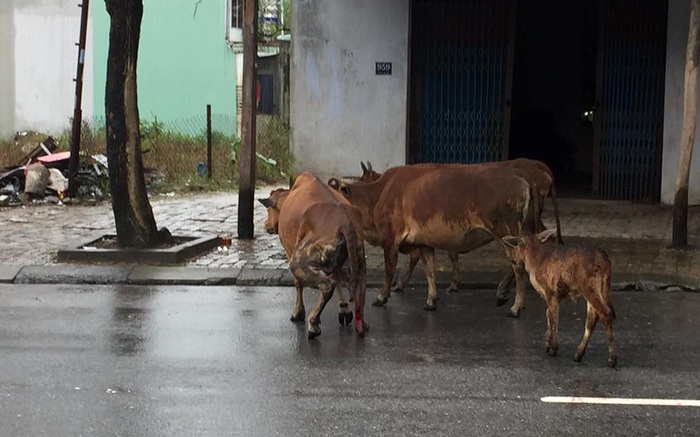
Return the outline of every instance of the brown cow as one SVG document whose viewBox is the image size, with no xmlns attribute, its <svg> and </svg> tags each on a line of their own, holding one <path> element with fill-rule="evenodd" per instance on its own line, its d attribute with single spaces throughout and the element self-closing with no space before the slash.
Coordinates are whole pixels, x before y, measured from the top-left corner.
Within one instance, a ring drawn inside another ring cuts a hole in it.
<svg viewBox="0 0 700 437">
<path fill-rule="evenodd" d="M 540 218 L 546 197 L 550 197 L 552 202 L 557 232 L 557 239 L 559 243 L 564 243 L 561 237 L 559 216 L 554 179 L 551 169 L 543 162 L 525 158 L 519 158 L 513 160 L 481 163 L 476 165 L 487 166 L 504 166 L 512 169 L 530 184 L 537 196 L 538 203 L 537 220 L 537 225 L 533 232 L 540 232 L 546 229 Z M 394 290 L 398 291 L 403 290 L 408 283 L 418 261 L 420 257 L 420 251 L 411 251 L 406 273 L 397 280 Z M 499 284 L 497 291 L 497 305 L 501 306 L 506 303 L 508 299 L 507 292 L 508 286 L 514 277 L 512 269 L 509 269 L 507 274 Z M 460 280 L 458 258 L 460 253 L 454 252 L 449 252 L 449 256 L 452 266 L 452 280 L 447 291 L 456 291 Z M 370 161 L 366 165 L 361 161 L 362 174 L 358 180 L 362 182 L 371 182 L 379 178 L 382 174 L 373 170 Z"/>
<path fill-rule="evenodd" d="M 303 286 L 320 289 L 319 299 L 309 315 L 307 322 L 308 338 L 314 338 L 321 334 L 320 317 L 322 311 L 332 296 L 337 285 L 347 282 L 350 293 L 350 300 L 354 302 L 355 318 L 355 330 L 362 337 L 369 327 L 363 317 L 366 286 L 366 269 L 363 238 L 356 225 L 360 223 L 360 212 L 311 173 L 301 173 L 290 190 L 274 190 L 268 199 L 258 199 L 269 210 L 265 226 L 268 233 L 277 233 L 286 252 L 290 268 L 295 278 L 296 304 L 291 318 L 294 322 L 304 320 Z M 345 300 L 341 297 L 341 309 Z M 352 318 L 345 318 L 347 324 Z"/>
<path fill-rule="evenodd" d="M 387 302 L 399 252 L 406 253 L 419 249 L 428 281 L 428 296 L 424 310 L 436 310 L 437 294 L 434 275 L 434 248 L 456 252 L 467 252 L 497 239 L 506 251 L 510 250 L 500 239 L 518 229 L 518 234 L 531 228 L 527 223 L 534 223 L 534 210 L 531 204 L 531 188 L 527 181 L 509 169 L 474 165 L 452 164 L 418 164 L 390 168 L 374 182 L 345 183 L 333 177 L 328 184 L 339 191 L 362 212 L 362 225 L 365 237 L 369 243 L 383 248 L 385 265 L 384 285 L 373 305 L 382 305 Z M 510 314 L 518 315 L 524 299 L 524 274 L 516 279 L 516 298 Z"/>
<path fill-rule="evenodd" d="M 543 244 L 555 231 L 549 230 L 536 235 L 530 235 L 518 237 L 504 237 L 503 241 L 515 249 L 510 253 L 517 268 L 523 268 L 529 273 L 530 281 L 547 304 L 546 353 L 551 356 L 556 356 L 558 349 L 558 321 L 560 301 L 566 297 L 577 298 L 582 295 L 587 303 L 587 314 L 584 334 L 574 356 L 574 361 L 581 361 L 592 333 L 598 319 L 602 319 L 608 343 L 608 366 L 616 367 L 618 358 L 618 351 L 613 332 L 612 321 L 615 317 L 615 312 L 611 302 L 611 263 L 606 253 L 600 249 L 588 246 Z"/>
</svg>

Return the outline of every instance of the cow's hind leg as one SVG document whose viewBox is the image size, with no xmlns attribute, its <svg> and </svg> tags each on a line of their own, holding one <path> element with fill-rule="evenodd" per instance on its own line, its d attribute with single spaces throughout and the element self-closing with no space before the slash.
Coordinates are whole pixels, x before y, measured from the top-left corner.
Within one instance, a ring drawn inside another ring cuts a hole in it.
<svg viewBox="0 0 700 437">
<path fill-rule="evenodd" d="M 409 259 L 406 272 L 402 277 L 398 279 L 392 291 L 403 291 L 408 284 L 415 268 L 420 258 L 420 250 L 414 250 L 409 253 Z"/>
<path fill-rule="evenodd" d="M 428 295 L 425 306 L 422 309 L 429 311 L 433 311 L 437 309 L 436 301 L 438 300 L 437 290 L 435 278 L 435 258 L 434 249 L 431 247 L 421 248 L 421 260 L 426 276 L 428 284 Z"/>
<path fill-rule="evenodd" d="M 459 263 L 459 252 L 449 252 L 448 255 L 452 265 L 452 277 L 451 282 L 447 289 L 448 292 L 457 292 L 460 280 Z"/>
<path fill-rule="evenodd" d="M 349 325 L 352 321 L 353 317 L 352 313 L 348 308 L 349 306 L 348 301 L 342 288 L 342 287 L 337 289 L 337 294 L 338 298 L 339 306 L 338 320 L 340 325 Z"/>
<path fill-rule="evenodd" d="M 546 352 L 549 356 L 554 357 L 556 356 L 559 348 L 558 341 L 558 328 L 559 306 L 559 302 L 557 297 L 553 296 L 547 299 L 547 308 L 546 312 L 547 316 L 547 324 L 548 326 L 546 334 Z"/>
<path fill-rule="evenodd" d="M 316 303 L 310 313 L 307 322 L 307 332 L 309 340 L 321 335 L 320 322 L 320 317 L 323 310 L 333 294 L 335 286 L 324 282 L 324 283 L 319 284 L 319 297 Z"/>
<path fill-rule="evenodd" d="M 384 248 L 385 274 L 383 287 L 376 299 L 372 304 L 374 306 L 382 306 L 387 303 L 391 292 L 391 284 L 395 274 L 398 257 L 398 251 L 396 246 L 385 247 Z"/>
<path fill-rule="evenodd" d="M 608 345 L 608 366 L 613 368 L 617 366 L 618 356 L 618 347 L 613 332 L 612 321 L 615 317 L 614 310 L 608 302 L 610 302 L 598 297 L 596 298 L 592 298 L 589 303 L 594 309 L 601 321 L 604 327 Z M 602 293 L 594 295 L 596 296 L 607 295 Z M 609 290 L 607 294 L 609 296 Z"/>
<path fill-rule="evenodd" d="M 305 319 L 305 311 L 303 299 L 303 287 L 299 281 L 295 278 L 296 299 L 295 306 L 292 314 L 290 320 L 294 322 L 303 322 Z"/>
<path fill-rule="evenodd" d="M 588 343 L 597 323 L 598 319 L 598 315 L 592 305 L 587 301 L 587 314 L 584 333 L 583 337 L 580 343 L 577 348 L 576 352 L 574 356 L 574 361 L 579 362 L 583 359 Z"/>
</svg>

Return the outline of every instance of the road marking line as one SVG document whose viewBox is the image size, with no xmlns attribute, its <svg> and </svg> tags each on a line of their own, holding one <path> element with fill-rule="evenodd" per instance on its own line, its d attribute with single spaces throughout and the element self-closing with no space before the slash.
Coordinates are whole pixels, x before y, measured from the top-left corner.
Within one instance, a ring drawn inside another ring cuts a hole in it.
<svg viewBox="0 0 700 437">
<path fill-rule="evenodd" d="M 586 404 L 628 405 L 649 406 L 668 406 L 691 407 L 700 407 L 700 400 L 684 399 L 655 399 L 633 398 L 613 398 L 565 396 L 547 396 L 541 398 L 541 401 L 547 403 L 561 403 Z"/>
</svg>

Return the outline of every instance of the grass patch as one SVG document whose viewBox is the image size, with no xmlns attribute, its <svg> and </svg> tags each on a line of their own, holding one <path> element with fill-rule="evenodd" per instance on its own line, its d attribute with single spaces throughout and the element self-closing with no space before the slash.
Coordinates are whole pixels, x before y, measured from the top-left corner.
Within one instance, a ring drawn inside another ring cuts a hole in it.
<svg viewBox="0 0 700 437">
<path fill-rule="evenodd" d="M 239 176 L 240 140 L 236 135 L 228 135 L 223 132 L 232 129 L 216 128 L 235 123 L 233 116 L 214 116 L 212 134 L 212 178 L 208 179 L 202 166 L 207 163 L 207 148 L 206 119 L 199 117 L 177 123 L 164 123 L 158 120 L 142 120 L 141 125 L 142 154 L 147 181 L 152 192 L 167 192 L 232 190 L 237 188 Z M 289 127 L 277 116 L 259 115 L 257 127 L 257 138 L 256 180 L 260 183 L 282 183 L 288 181 L 292 159 L 289 147 Z M 106 154 L 106 133 L 103 120 L 96 120 L 94 124 L 83 123 L 81 130 L 81 165 L 88 165 L 88 157 L 97 154 Z M 11 139 L 0 140 L 0 169 L 15 164 L 27 153 Z M 70 128 L 61 135 L 55 137 L 58 144 L 57 152 L 70 150 Z M 32 141 L 41 142 L 47 135 L 37 134 L 32 137 Z"/>
</svg>

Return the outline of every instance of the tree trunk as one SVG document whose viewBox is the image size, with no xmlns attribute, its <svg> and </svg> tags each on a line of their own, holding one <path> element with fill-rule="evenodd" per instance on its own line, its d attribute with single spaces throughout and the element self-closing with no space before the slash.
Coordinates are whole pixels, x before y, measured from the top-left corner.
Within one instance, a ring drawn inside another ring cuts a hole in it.
<svg viewBox="0 0 700 437">
<path fill-rule="evenodd" d="M 243 25 L 243 67 L 241 131 L 241 152 L 239 182 L 238 215 L 237 231 L 239 239 L 254 239 L 254 226 L 253 222 L 256 156 L 256 101 L 255 96 L 257 77 L 256 59 L 257 55 L 258 0 L 244 0 L 243 9 L 244 18 Z"/>
<path fill-rule="evenodd" d="M 152 247 L 158 243 L 158 234 L 155 221 L 146 191 L 141 152 L 139 117 L 137 97 L 137 59 L 143 7 L 142 0 L 105 0 L 107 11 L 111 17 L 105 99 L 107 138 L 107 156 L 113 208 L 118 242 L 121 247 Z"/>
<path fill-rule="evenodd" d="M 689 179 L 697 116 L 697 70 L 700 48 L 700 0 L 691 0 L 690 24 L 688 38 L 686 58 L 684 100 L 684 109 L 682 133 L 675 194 L 674 198 L 672 247 L 687 246 L 688 228 L 688 195 Z"/>
</svg>

